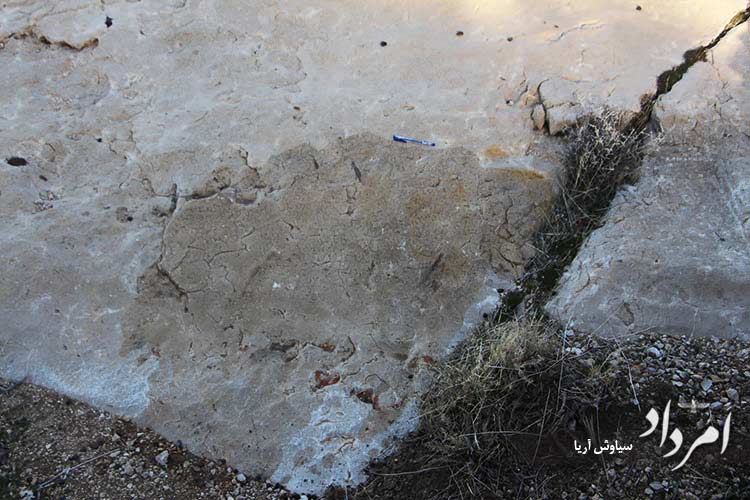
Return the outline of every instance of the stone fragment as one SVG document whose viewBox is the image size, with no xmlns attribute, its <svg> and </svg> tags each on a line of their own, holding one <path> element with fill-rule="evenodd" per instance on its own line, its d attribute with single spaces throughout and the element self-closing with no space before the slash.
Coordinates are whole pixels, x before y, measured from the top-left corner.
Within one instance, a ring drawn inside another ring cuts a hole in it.
<svg viewBox="0 0 750 500">
<path fill-rule="evenodd" d="M 571 126 L 575 124 L 584 113 L 584 108 L 580 103 L 576 93 L 578 86 L 573 82 L 559 78 L 554 78 L 543 82 L 539 87 L 539 95 L 543 105 L 543 109 L 550 134 L 555 135 L 560 133 Z M 536 126 L 539 116 L 535 121 L 533 115 L 531 116 Z"/>
<path fill-rule="evenodd" d="M 664 487 L 661 482 L 657 481 L 654 481 L 649 484 L 649 488 L 654 491 L 652 492 L 658 492 L 663 490 L 665 488 Z"/>
<path fill-rule="evenodd" d="M 163 467 L 166 467 L 168 462 L 169 457 L 169 453 L 168 450 L 164 450 L 158 454 L 155 458 L 156 462 Z"/>
<path fill-rule="evenodd" d="M 543 104 L 536 104 L 532 109 L 531 118 L 535 129 L 539 130 L 543 130 L 545 125 L 546 119 L 546 113 Z"/>
<path fill-rule="evenodd" d="M 647 353 L 651 356 L 657 358 L 661 358 L 662 356 L 662 352 L 656 347 L 652 346 L 647 349 Z"/>
<path fill-rule="evenodd" d="M 739 393 L 736 389 L 732 388 L 726 390 L 726 394 L 729 399 L 734 402 L 739 402 Z"/>
</svg>

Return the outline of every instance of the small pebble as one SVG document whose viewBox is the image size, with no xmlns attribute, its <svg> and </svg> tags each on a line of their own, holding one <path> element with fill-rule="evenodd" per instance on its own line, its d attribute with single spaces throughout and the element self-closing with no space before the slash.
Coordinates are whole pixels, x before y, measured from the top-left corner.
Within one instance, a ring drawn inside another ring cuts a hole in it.
<svg viewBox="0 0 750 500">
<path fill-rule="evenodd" d="M 164 450 L 155 457 L 155 461 L 159 464 L 165 467 L 167 466 L 167 462 L 169 457 L 169 452 L 166 450 Z"/>
<path fill-rule="evenodd" d="M 661 358 L 662 356 L 662 352 L 656 347 L 653 346 L 647 349 L 647 354 L 649 354 L 649 355 L 657 358 Z"/>
</svg>

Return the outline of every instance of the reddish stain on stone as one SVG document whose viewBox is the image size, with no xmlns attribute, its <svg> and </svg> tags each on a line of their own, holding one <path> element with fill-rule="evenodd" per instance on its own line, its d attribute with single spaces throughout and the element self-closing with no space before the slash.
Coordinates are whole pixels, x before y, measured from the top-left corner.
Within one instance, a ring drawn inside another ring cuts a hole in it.
<svg viewBox="0 0 750 500">
<path fill-rule="evenodd" d="M 355 396 L 361 401 L 368 404 L 373 404 L 373 390 L 371 389 L 365 389 L 355 393 Z"/>
<path fill-rule="evenodd" d="M 336 346 L 328 342 L 318 345 L 319 348 L 327 352 L 333 352 L 336 348 Z"/>
<path fill-rule="evenodd" d="M 316 383 L 316 388 L 323 388 L 332 385 L 337 384 L 341 379 L 340 375 L 335 373 L 330 373 L 326 371 L 317 370 L 314 375 Z"/>
<path fill-rule="evenodd" d="M 367 404 L 371 404 L 373 408 L 377 411 L 383 410 L 379 402 L 379 397 L 372 389 L 368 388 L 360 391 L 352 391 L 352 395 L 353 394 L 361 401 Z"/>
</svg>

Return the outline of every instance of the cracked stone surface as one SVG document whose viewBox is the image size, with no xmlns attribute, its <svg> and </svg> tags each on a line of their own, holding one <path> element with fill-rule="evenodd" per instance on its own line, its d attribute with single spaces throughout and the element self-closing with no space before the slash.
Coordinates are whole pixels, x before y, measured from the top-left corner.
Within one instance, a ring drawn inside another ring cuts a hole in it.
<svg viewBox="0 0 750 500">
<path fill-rule="evenodd" d="M 554 194 L 556 165 L 549 141 L 533 128 L 561 130 L 581 113 L 602 103 L 634 113 L 663 70 L 680 62 L 684 50 L 710 40 L 745 2 L 667 1 L 637 9 L 629 2 L 506 1 L 502 2 L 255 2 L 179 0 L 160 1 L 14 0 L 0 6 L 0 210 L 0 376 L 30 376 L 33 381 L 134 418 L 202 453 L 227 457 L 233 465 L 283 481 L 294 490 L 320 493 L 328 483 L 351 484 L 363 480 L 363 464 L 386 448 L 389 439 L 413 427 L 420 365 L 441 357 L 498 298 L 495 289 L 509 283 L 532 252 L 527 242 Z M 390 143 L 393 133 L 435 140 L 436 149 Z"/>
<path fill-rule="evenodd" d="M 163 404 L 149 406 L 145 419 L 173 423 L 178 433 L 215 453 L 224 452 L 232 462 L 245 464 L 297 489 L 306 489 L 305 481 L 346 481 L 381 449 L 385 431 L 404 432 L 413 416 L 412 395 L 419 387 L 419 367 L 438 359 L 498 302 L 498 288 L 508 288 L 532 250 L 526 244 L 554 197 L 553 180 L 539 168 L 481 168 L 476 157 L 463 149 L 421 150 L 367 136 L 355 136 L 321 152 L 304 146 L 275 157 L 245 184 L 259 187 L 254 204 L 238 203 L 231 188 L 215 196 L 183 202 L 166 228 L 161 259 L 143 280 L 143 292 L 126 315 L 126 339 L 120 355 L 148 352 L 160 359 L 160 370 L 169 376 L 154 378 L 149 394 Z M 197 386 L 211 388 L 197 400 L 191 395 Z M 202 428 L 222 430 L 189 437 Z"/>
<path fill-rule="evenodd" d="M 650 329 L 681 335 L 750 336 L 750 125 L 750 52 L 750 34 L 746 23 L 734 29 L 712 50 L 706 62 L 697 62 L 673 89 L 658 101 L 656 114 L 665 133 L 664 144 L 646 160 L 640 181 L 616 197 L 605 226 L 594 232 L 563 278 L 557 295 L 548 306 L 548 311 L 575 330 L 610 335 L 628 335 Z"/>
</svg>

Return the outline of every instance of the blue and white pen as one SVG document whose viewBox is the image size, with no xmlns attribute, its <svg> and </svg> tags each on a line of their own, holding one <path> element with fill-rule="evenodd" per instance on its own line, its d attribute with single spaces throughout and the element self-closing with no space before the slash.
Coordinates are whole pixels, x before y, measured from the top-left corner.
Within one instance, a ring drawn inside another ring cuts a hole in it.
<svg viewBox="0 0 750 500">
<path fill-rule="evenodd" d="M 395 141 L 407 143 L 415 143 L 433 147 L 435 147 L 436 143 L 423 140 L 419 139 L 405 137 L 397 135 L 393 135 L 393 140 Z"/>
</svg>

